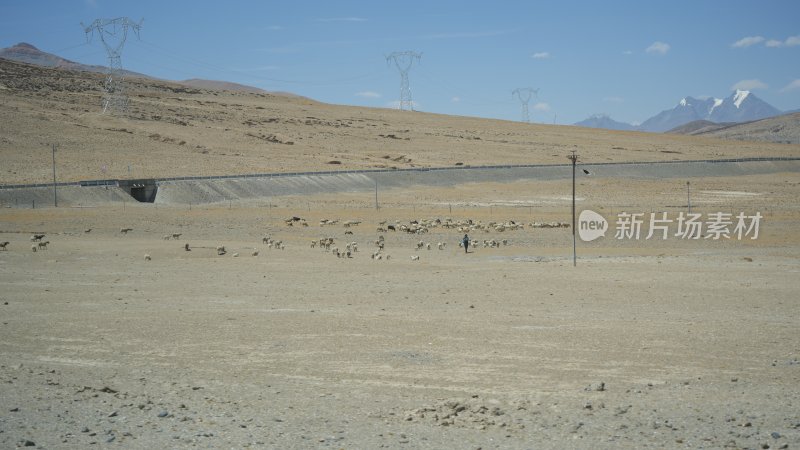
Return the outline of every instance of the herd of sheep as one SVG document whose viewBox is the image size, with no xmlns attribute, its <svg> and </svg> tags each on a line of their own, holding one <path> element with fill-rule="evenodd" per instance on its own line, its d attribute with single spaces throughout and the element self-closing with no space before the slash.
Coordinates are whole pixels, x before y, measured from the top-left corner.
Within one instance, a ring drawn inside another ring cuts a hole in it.
<svg viewBox="0 0 800 450">
<path fill-rule="evenodd" d="M 371 254 L 372 260 L 389 260 L 392 256 L 386 252 L 386 233 L 397 232 L 420 235 L 429 233 L 434 229 L 455 230 L 459 233 L 458 240 L 460 248 L 462 246 L 460 233 L 501 233 L 526 229 L 525 224 L 511 220 L 503 222 L 490 221 L 485 223 L 468 219 L 453 220 L 449 218 L 411 220 L 406 223 L 397 220 L 392 223 L 380 221 L 376 230 L 380 235 L 373 241 L 375 249 Z M 354 234 L 351 228 L 361 224 L 360 220 L 349 220 L 341 222 L 337 219 L 322 219 L 319 223 L 320 228 L 340 225 L 345 228 L 343 241 L 337 244 L 337 238 L 329 235 L 310 240 L 311 248 L 318 248 L 339 258 L 350 259 L 359 251 L 359 245 L 355 240 L 345 239 Z M 478 239 L 473 235 L 471 247 L 496 248 L 510 244 L 508 239 Z M 420 240 L 415 242 L 412 249 L 416 251 L 436 249 L 442 251 L 447 248 L 447 243 L 442 241 L 436 243 Z M 31 238 L 33 252 L 46 250 L 49 242 L 44 240 L 45 234 L 34 234 Z M 527 225 L 531 228 L 568 228 L 571 224 L 563 222 L 532 222 Z M 270 249 L 285 250 L 285 245 L 283 241 L 265 235 L 260 241 Z M 221 245 L 214 247 L 190 247 L 189 243 L 184 243 L 184 251 L 190 251 L 194 248 L 212 248 L 221 257 L 229 252 Z M 294 216 L 284 221 L 287 226 L 298 224 L 308 228 L 308 221 L 299 217 Z M 163 240 L 179 240 L 183 234 L 179 233 L 163 234 Z M 134 229 L 126 227 L 120 229 L 120 234 L 126 235 Z M 0 250 L 6 251 L 10 242 L 0 242 Z M 260 252 L 253 247 L 249 255 L 256 257 Z M 145 261 L 152 261 L 151 254 L 144 254 Z M 421 257 L 416 254 L 410 258 L 417 262 Z M 232 256 L 237 257 L 240 253 L 234 252 Z M 87 229 L 85 234 L 92 230 Z"/>
</svg>

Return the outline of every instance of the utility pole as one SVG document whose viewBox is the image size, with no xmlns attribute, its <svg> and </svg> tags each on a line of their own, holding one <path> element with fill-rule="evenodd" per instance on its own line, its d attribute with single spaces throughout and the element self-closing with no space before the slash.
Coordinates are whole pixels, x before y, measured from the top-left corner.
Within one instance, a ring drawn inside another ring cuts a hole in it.
<svg viewBox="0 0 800 450">
<path fill-rule="evenodd" d="M 691 210 L 690 193 L 690 182 L 688 181 L 686 182 L 687 192 L 687 203 L 688 213 L 691 214 Z"/>
<path fill-rule="evenodd" d="M 422 54 L 411 51 L 405 51 L 401 52 L 394 52 L 385 57 L 388 65 L 393 61 L 401 76 L 400 97 L 399 109 L 404 110 L 408 109 L 413 111 L 413 104 L 410 86 L 409 85 L 408 73 L 415 59 L 419 63 Z"/>
<path fill-rule="evenodd" d="M 54 207 L 58 207 L 57 198 L 57 192 L 56 175 L 55 154 L 57 147 L 56 143 L 52 144 L 52 153 L 53 181 L 53 185 L 54 203 Z"/>
<path fill-rule="evenodd" d="M 568 156 L 572 164 L 572 229 L 573 251 L 573 266 L 576 267 L 576 234 L 575 203 L 575 197 L 576 163 L 578 158 L 575 150 L 572 150 L 572 154 Z"/>
<path fill-rule="evenodd" d="M 522 122 L 529 123 L 530 121 L 528 104 L 532 96 L 538 95 L 538 89 L 534 89 L 527 87 L 529 88 L 518 88 L 512 91 L 512 96 L 516 96 L 520 101 L 522 105 Z"/>
<path fill-rule="evenodd" d="M 379 208 L 378 199 L 378 182 L 376 178 L 375 183 L 375 206 L 376 212 Z"/>
</svg>

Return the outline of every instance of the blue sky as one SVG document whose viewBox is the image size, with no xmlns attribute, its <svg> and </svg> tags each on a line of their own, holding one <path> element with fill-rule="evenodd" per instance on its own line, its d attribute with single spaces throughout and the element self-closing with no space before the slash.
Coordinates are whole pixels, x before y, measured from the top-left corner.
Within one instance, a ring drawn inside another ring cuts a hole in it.
<svg viewBox="0 0 800 450">
<path fill-rule="evenodd" d="M 81 63 L 106 65 L 106 54 L 98 38 L 87 44 L 81 24 L 100 18 L 128 17 L 135 20 L 144 19 L 139 38 L 128 36 L 121 63 L 127 69 L 171 80 L 198 78 L 232 81 L 274 91 L 288 91 L 329 103 L 388 108 L 399 100 L 400 78 L 395 67 L 387 65 L 386 56 L 395 51 L 416 51 L 423 55 L 408 73 L 416 109 L 427 112 L 515 120 L 521 119 L 521 103 L 510 94 L 516 88 L 539 88 L 539 94 L 530 101 L 530 118 L 535 122 L 575 123 L 593 114 L 606 113 L 616 120 L 636 123 L 673 106 L 684 96 L 726 98 L 736 87 L 748 89 L 780 110 L 800 109 L 800 2 L 796 1 L 509 1 L 306 1 L 225 1 L 0 0 L 0 48 L 26 41 L 43 50 Z"/>
</svg>

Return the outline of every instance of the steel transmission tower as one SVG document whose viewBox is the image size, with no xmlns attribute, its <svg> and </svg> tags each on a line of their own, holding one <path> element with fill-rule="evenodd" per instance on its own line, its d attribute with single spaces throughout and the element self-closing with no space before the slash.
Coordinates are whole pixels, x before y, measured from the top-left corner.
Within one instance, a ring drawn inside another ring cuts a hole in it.
<svg viewBox="0 0 800 450">
<path fill-rule="evenodd" d="M 136 23 L 126 17 L 111 19 L 97 19 L 88 26 L 81 23 L 89 42 L 96 31 L 107 52 L 109 64 L 105 84 L 105 93 L 103 101 L 103 112 L 111 111 L 124 112 L 128 105 L 128 99 L 124 91 L 122 66 L 121 65 L 121 55 L 129 29 L 133 30 L 138 39 L 140 29 L 143 19 Z"/>
<path fill-rule="evenodd" d="M 411 51 L 406 51 L 402 52 L 394 52 L 386 57 L 388 65 L 393 61 L 401 76 L 400 97 L 399 110 L 413 110 L 413 104 L 411 92 L 409 85 L 408 73 L 415 59 L 419 63 L 422 54 Z"/>
<path fill-rule="evenodd" d="M 526 123 L 530 123 L 528 104 L 532 97 L 538 94 L 539 89 L 525 88 L 518 88 L 512 91 L 512 96 L 516 96 L 522 104 L 522 121 Z"/>
</svg>

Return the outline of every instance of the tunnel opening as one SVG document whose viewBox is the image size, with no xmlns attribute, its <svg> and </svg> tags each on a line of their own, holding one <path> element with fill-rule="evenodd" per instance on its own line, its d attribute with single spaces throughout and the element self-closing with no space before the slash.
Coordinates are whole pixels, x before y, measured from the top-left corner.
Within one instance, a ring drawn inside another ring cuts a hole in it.
<svg viewBox="0 0 800 450">
<path fill-rule="evenodd" d="M 136 200 L 143 203 L 151 203 L 155 202 L 158 187 L 153 179 L 144 179 L 140 180 L 119 180 L 119 187 L 124 190 Z"/>
</svg>

